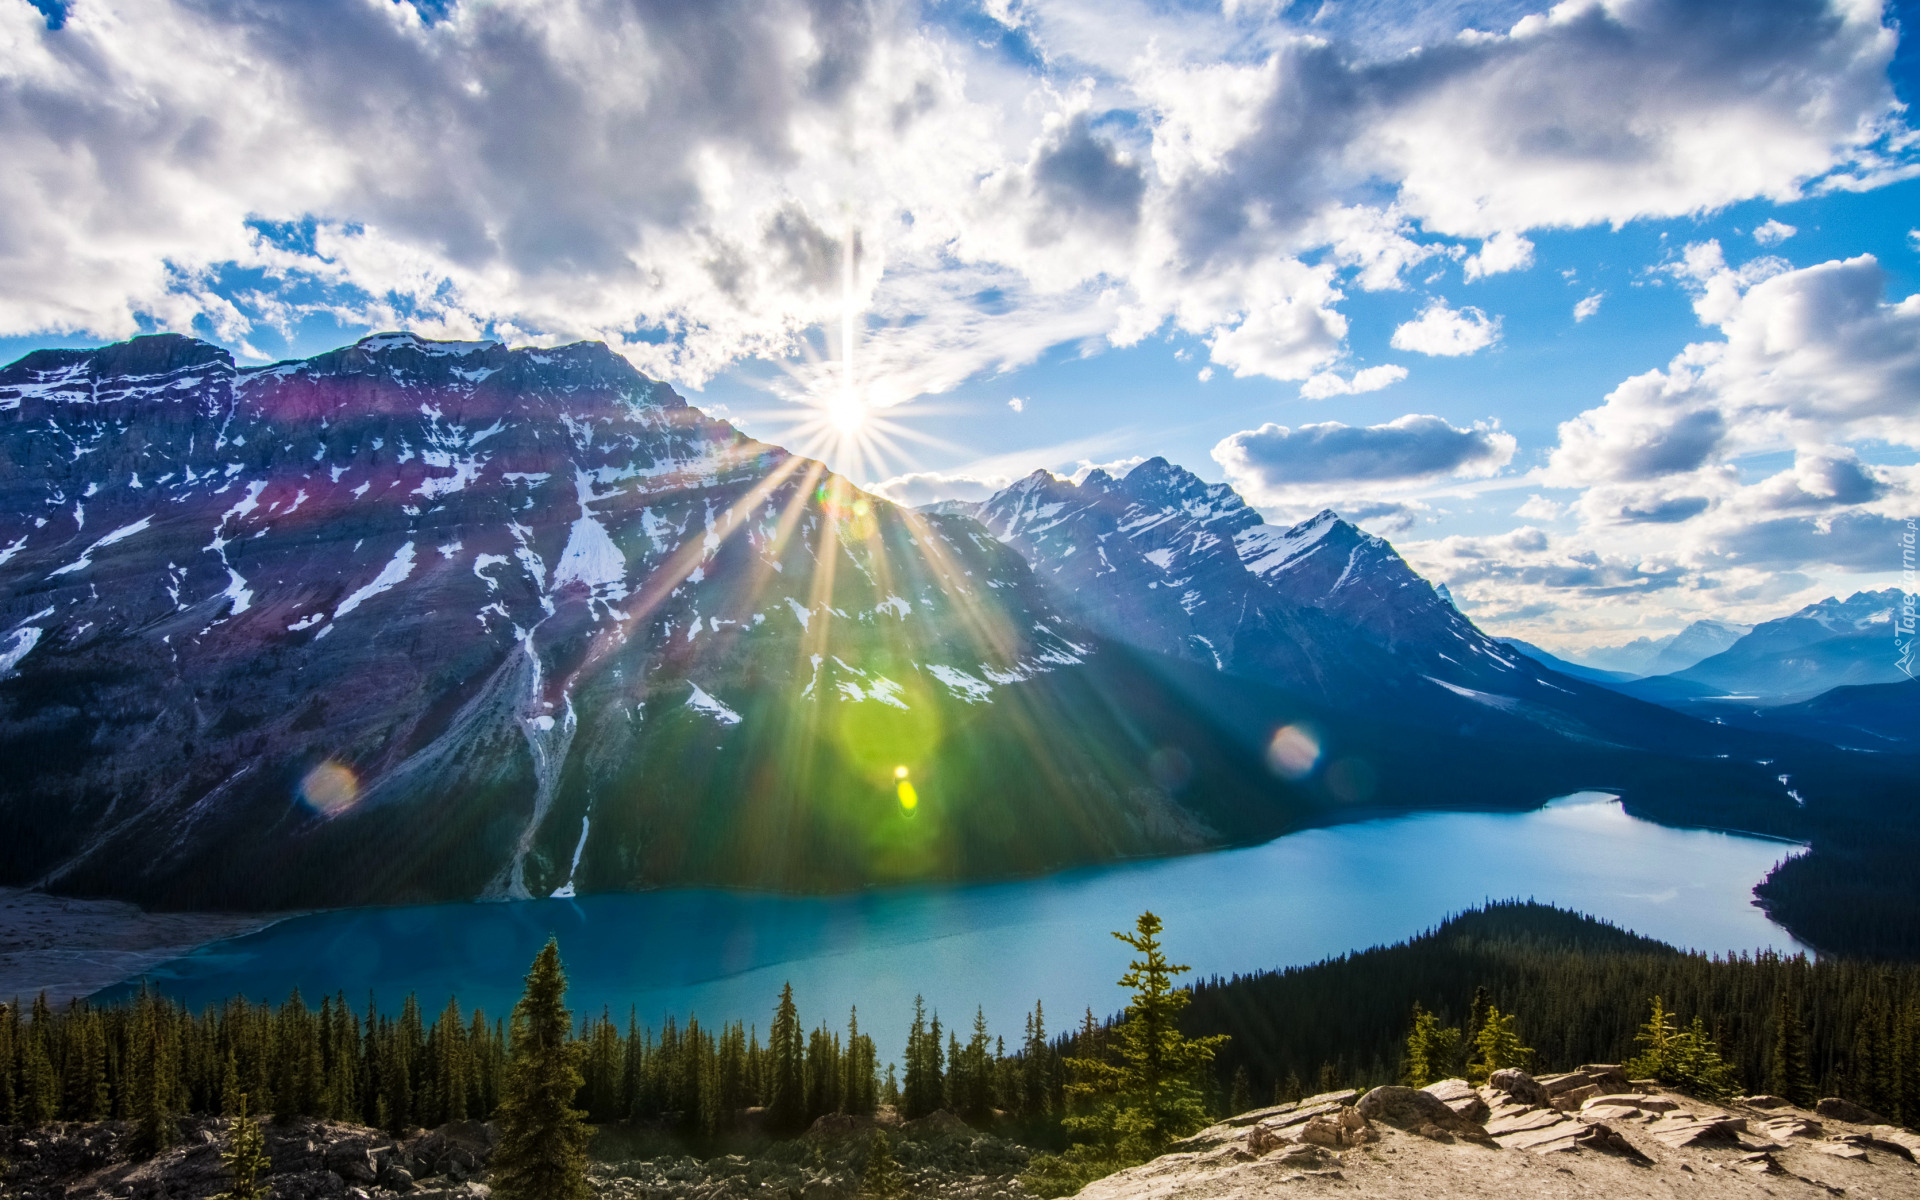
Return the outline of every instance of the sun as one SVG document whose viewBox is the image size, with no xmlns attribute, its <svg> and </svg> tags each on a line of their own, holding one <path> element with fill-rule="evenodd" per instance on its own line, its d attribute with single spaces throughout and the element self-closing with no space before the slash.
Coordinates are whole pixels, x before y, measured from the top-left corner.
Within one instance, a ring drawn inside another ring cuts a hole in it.
<svg viewBox="0 0 1920 1200">
<path fill-rule="evenodd" d="M 859 396 L 846 391 L 841 391 L 819 407 L 826 424 L 841 437 L 853 438 L 860 434 L 867 424 L 871 409 Z"/>
</svg>

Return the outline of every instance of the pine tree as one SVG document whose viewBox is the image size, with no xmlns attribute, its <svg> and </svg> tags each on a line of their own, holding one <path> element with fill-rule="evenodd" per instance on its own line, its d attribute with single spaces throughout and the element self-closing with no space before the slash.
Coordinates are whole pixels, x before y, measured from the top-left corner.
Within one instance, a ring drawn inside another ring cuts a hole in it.
<svg viewBox="0 0 1920 1200">
<path fill-rule="evenodd" d="M 260 1177 L 271 1172 L 271 1164 L 265 1149 L 264 1133 L 259 1123 L 248 1116 L 246 1095 L 242 1092 L 238 1097 L 232 1137 L 228 1149 L 220 1155 L 232 1177 L 232 1185 L 228 1191 L 214 1196 L 209 1200 L 267 1200 L 270 1190 Z"/>
<path fill-rule="evenodd" d="M 136 1012 L 135 1085 L 133 1110 L 137 1125 L 134 1140 L 135 1152 L 147 1155 L 156 1154 L 174 1142 L 178 1132 L 174 1116 L 175 1082 L 162 1004 L 150 994 L 142 994 Z"/>
<path fill-rule="evenodd" d="M 803 1036 L 789 982 L 783 988 L 770 1029 L 768 1047 L 767 1117 L 770 1129 L 782 1133 L 798 1132 L 806 1123 L 805 1050 Z"/>
<path fill-rule="evenodd" d="M 1475 1038 L 1477 1061 L 1469 1066 L 1469 1080 L 1481 1084 L 1495 1071 L 1510 1068 L 1527 1069 L 1531 1067 L 1535 1052 L 1523 1044 L 1517 1032 L 1515 1015 L 1502 1013 L 1497 1006 L 1489 1004 Z"/>
<path fill-rule="evenodd" d="M 1769 1059 L 1769 1089 L 1802 1109 L 1811 1107 L 1815 1100 L 1806 1047 L 1806 1034 L 1796 996 L 1790 988 L 1782 988 L 1776 993 L 1773 1015 L 1774 1034 Z"/>
<path fill-rule="evenodd" d="M 1227 1115 L 1236 1116 L 1253 1108 L 1251 1079 L 1247 1067 L 1243 1064 L 1235 1068 L 1230 1088 Z"/>
<path fill-rule="evenodd" d="M 1723 1098 L 1738 1090 L 1737 1074 L 1720 1055 L 1699 1016 L 1695 1016 L 1687 1030 L 1678 1029 L 1676 1016 L 1665 1007 L 1661 996 L 1652 997 L 1650 1017 L 1635 1039 L 1644 1051 L 1624 1065 L 1628 1075 L 1638 1078 L 1654 1078 L 1689 1095 L 1710 1100 Z"/>
<path fill-rule="evenodd" d="M 904 1200 L 908 1193 L 906 1180 L 893 1155 L 887 1135 L 876 1129 L 871 1140 L 865 1168 L 862 1175 L 858 1196 L 878 1200 Z"/>
<path fill-rule="evenodd" d="M 1199 1078 L 1226 1037 L 1187 1038 L 1179 1029 L 1179 1018 L 1191 995 L 1173 987 L 1173 977 L 1191 968 L 1167 961 L 1159 941 L 1162 923 L 1149 911 L 1138 918 L 1135 932 L 1113 934 L 1139 954 L 1119 983 L 1133 992 L 1123 1020 L 1114 1031 L 1112 1060 L 1099 1052 L 1090 1013 L 1074 1057 L 1066 1063 L 1075 1078 L 1068 1090 L 1081 1104 L 1063 1122 L 1080 1141 L 1061 1156 L 1037 1155 L 1022 1182 L 1037 1196 L 1062 1196 L 1107 1173 L 1152 1158 L 1174 1139 L 1206 1126 L 1209 1117 L 1201 1095 Z"/>
<path fill-rule="evenodd" d="M 576 1046 L 570 1041 L 571 1015 L 564 1003 L 566 984 L 556 941 L 550 939 L 527 974 L 524 994 L 513 1010 L 510 1051 L 497 1115 L 498 1138 L 493 1161 L 492 1191 L 503 1200 L 590 1200 L 585 1176 L 588 1133 L 583 1114 L 571 1105 L 583 1081 Z"/>
</svg>

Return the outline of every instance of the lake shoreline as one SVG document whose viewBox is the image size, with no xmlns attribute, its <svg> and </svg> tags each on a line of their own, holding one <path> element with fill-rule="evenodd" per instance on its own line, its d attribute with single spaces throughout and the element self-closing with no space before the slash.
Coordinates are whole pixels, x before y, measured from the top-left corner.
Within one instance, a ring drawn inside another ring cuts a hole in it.
<svg viewBox="0 0 1920 1200">
<path fill-rule="evenodd" d="M 158 966 L 220 942 L 258 932 L 300 913 L 251 914 L 147 911 L 124 901 L 74 898 L 24 888 L 0 887 L 0 1002 L 30 1001 L 44 991 L 55 1006 L 138 978 Z"/>
</svg>

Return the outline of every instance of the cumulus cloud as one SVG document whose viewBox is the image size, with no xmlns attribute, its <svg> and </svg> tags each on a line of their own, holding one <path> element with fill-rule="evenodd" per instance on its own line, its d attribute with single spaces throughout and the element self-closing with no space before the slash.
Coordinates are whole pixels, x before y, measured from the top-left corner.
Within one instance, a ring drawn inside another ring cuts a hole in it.
<svg viewBox="0 0 1920 1200">
<path fill-rule="evenodd" d="M 1331 421 L 1292 428 L 1272 423 L 1228 436 L 1214 447 L 1211 455 L 1234 485 L 1256 503 L 1271 504 L 1303 492 L 1323 493 L 1331 485 L 1416 483 L 1451 477 L 1482 477 L 1493 474 L 1510 461 L 1518 444 L 1512 436 L 1488 424 L 1459 429 L 1436 416 L 1409 414 L 1387 423 L 1362 428 Z"/>
<path fill-rule="evenodd" d="M 1578 301 L 1574 307 L 1573 314 L 1576 323 L 1582 322 L 1597 314 L 1605 297 L 1605 292 L 1595 292 Z"/>
<path fill-rule="evenodd" d="M 1361 394 L 1382 389 L 1405 379 L 1408 374 L 1406 368 L 1393 364 L 1382 365 L 1361 369 L 1346 378 L 1333 372 L 1321 372 L 1310 377 L 1301 385 L 1300 394 L 1305 399 L 1323 399 L 1335 396 Z"/>
<path fill-rule="evenodd" d="M 1797 227 L 1783 223 L 1775 219 L 1770 219 L 1753 230 L 1752 237 L 1760 245 L 1776 245 L 1794 236 L 1798 231 Z"/>
<path fill-rule="evenodd" d="M 1394 348 L 1435 356 L 1468 356 L 1492 344 L 1498 338 L 1500 322 L 1476 307 L 1450 308 L 1442 297 L 1430 302 L 1414 320 L 1399 325 L 1393 332 L 1390 343 Z"/>
<path fill-rule="evenodd" d="M 849 0 L 501 0 L 440 5 L 429 23 L 411 3 L 87 0 L 53 30 L 30 5 L 1 5 L 0 333 L 126 334 L 153 325 L 210 332 L 235 344 L 321 313 L 355 324 L 536 341 L 603 337 L 651 372 L 696 384 L 748 354 L 787 360 L 842 309 L 838 265 L 858 249 L 854 301 L 868 314 L 866 383 L 884 405 L 1027 362 L 1060 343 L 1134 342 L 1170 324 L 1199 338 L 1235 374 L 1306 381 L 1342 358 L 1346 289 L 1391 290 L 1413 266 L 1444 254 L 1474 277 L 1526 265 L 1530 231 L 1670 216 L 1892 177 L 1886 148 L 1900 118 L 1885 72 L 1897 38 L 1876 5 L 1783 0 L 1759 9 L 1656 0 L 1564 4 L 1493 33 L 1465 30 L 1457 7 L 1299 27 L 1270 5 L 1141 10 L 1122 23 L 1078 0 L 993 1 L 988 15 L 1018 36 L 988 40 L 922 9 Z M 819 386 L 801 354 L 792 387 Z"/>
<path fill-rule="evenodd" d="M 1532 495 L 1514 511 L 1514 515 L 1530 521 L 1550 521 L 1558 518 L 1564 512 L 1562 505 L 1538 493 Z"/>
<path fill-rule="evenodd" d="M 866 490 L 903 506 L 914 507 L 942 500 L 982 501 L 1010 484 L 1010 479 L 998 476 L 976 476 L 963 473 L 948 473 L 926 471 L 901 474 L 876 483 L 867 484 Z"/>
<path fill-rule="evenodd" d="M 1885 300 L 1886 273 L 1871 255 L 1832 261 L 1799 270 L 1727 268 L 1714 245 L 1688 255 L 1697 287 L 1696 312 L 1724 333 L 1724 340 L 1690 344 L 1665 367 L 1630 378 L 1608 395 L 1604 403 L 1563 424 L 1546 473 L 1552 481 L 1571 486 L 1657 480 L 1699 471 L 1744 453 L 1875 439 L 1920 447 L 1920 414 L 1911 399 L 1920 393 L 1920 294 L 1893 303 Z"/>
<path fill-rule="evenodd" d="M 1534 261 L 1534 244 L 1526 238 L 1511 232 L 1502 232 L 1484 241 L 1481 250 L 1465 259 L 1463 266 L 1465 276 L 1469 281 L 1482 277 L 1531 267 Z"/>
<path fill-rule="evenodd" d="M 1693 292 L 1695 313 L 1722 336 L 1688 345 L 1665 366 L 1624 380 L 1598 405 L 1563 423 L 1539 481 L 1582 490 L 1568 510 L 1578 526 L 1564 534 L 1518 542 L 1468 537 L 1425 544 L 1413 552 L 1451 586 L 1515 620 L 1582 620 L 1565 614 L 1604 599 L 1622 614 L 1621 596 L 1658 594 L 1694 613 L 1738 620 L 1766 619 L 1834 577 L 1865 576 L 1891 569 L 1891 548 L 1920 491 L 1920 466 L 1869 463 L 1856 447 L 1870 442 L 1920 449 L 1920 297 L 1888 298 L 1886 273 L 1870 255 L 1795 268 L 1770 257 L 1730 266 L 1718 243 L 1687 246 L 1669 271 Z M 1519 515 L 1545 520 L 1550 509 L 1529 499 Z"/>
</svg>

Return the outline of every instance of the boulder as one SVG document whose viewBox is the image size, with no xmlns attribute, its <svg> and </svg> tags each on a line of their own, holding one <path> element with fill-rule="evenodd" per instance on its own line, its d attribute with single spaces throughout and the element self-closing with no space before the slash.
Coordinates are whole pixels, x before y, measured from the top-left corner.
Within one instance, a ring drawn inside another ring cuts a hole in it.
<svg viewBox="0 0 1920 1200">
<path fill-rule="evenodd" d="M 1334 1111 L 1311 1118 L 1302 1127 L 1299 1136 L 1300 1142 L 1335 1149 L 1345 1149 L 1378 1140 L 1379 1136 L 1367 1119 L 1355 1107 L 1339 1106 Z"/>
<path fill-rule="evenodd" d="M 1734 1103 L 1746 1107 L 1768 1110 L 1791 1107 L 1791 1102 L 1781 1097 L 1769 1094 L 1758 1094 L 1749 1096 L 1743 1096 L 1735 1098 Z"/>
<path fill-rule="evenodd" d="M 366 1146 L 362 1144 L 342 1143 L 328 1148 L 324 1159 L 326 1168 L 350 1184 L 364 1185 L 376 1183 L 378 1176 L 378 1171 Z"/>
<path fill-rule="evenodd" d="M 1653 1161 L 1618 1132 L 1605 1123 L 1596 1122 L 1588 1125 L 1573 1135 L 1573 1144 L 1577 1147 L 1615 1155 L 1643 1165 L 1649 1164 Z"/>
<path fill-rule="evenodd" d="M 1867 1134 L 1868 1144 L 1897 1154 L 1911 1162 L 1920 1160 L 1920 1136 L 1890 1125 L 1874 1125 Z"/>
<path fill-rule="evenodd" d="M 1420 1089 L 1439 1099 L 1458 1115 L 1476 1123 L 1484 1121 L 1491 1110 L 1483 1097 L 1462 1079 L 1446 1079 Z"/>
<path fill-rule="evenodd" d="M 1889 1123 L 1886 1118 L 1851 1101 L 1836 1097 L 1827 1097 L 1818 1101 L 1815 1110 L 1819 1115 L 1830 1119 L 1871 1126 Z"/>
<path fill-rule="evenodd" d="M 1528 1105 L 1543 1105 L 1549 1102 L 1549 1092 L 1529 1074 L 1516 1068 L 1506 1068 L 1493 1072 L 1488 1079 L 1488 1087 L 1511 1096 L 1517 1102 Z"/>
<path fill-rule="evenodd" d="M 1698 1115 L 1680 1111 L 1665 1114 L 1661 1120 L 1648 1128 L 1649 1135 L 1667 1146 L 1677 1149 L 1692 1146 L 1741 1146 L 1740 1135 L 1745 1132 L 1745 1119 L 1721 1114 Z"/>
<path fill-rule="evenodd" d="M 1823 1127 L 1820 1122 L 1797 1116 L 1784 1115 L 1767 1119 L 1762 1126 L 1767 1135 L 1777 1140 L 1783 1141 L 1793 1138 L 1819 1138 L 1823 1132 Z"/>
<path fill-rule="evenodd" d="M 1372 1089 L 1357 1102 L 1356 1110 L 1361 1116 L 1429 1137 L 1436 1131 L 1466 1137 L 1478 1141 L 1490 1140 L 1487 1131 L 1477 1123 L 1461 1116 L 1436 1096 L 1422 1090 L 1390 1084 Z"/>
</svg>

